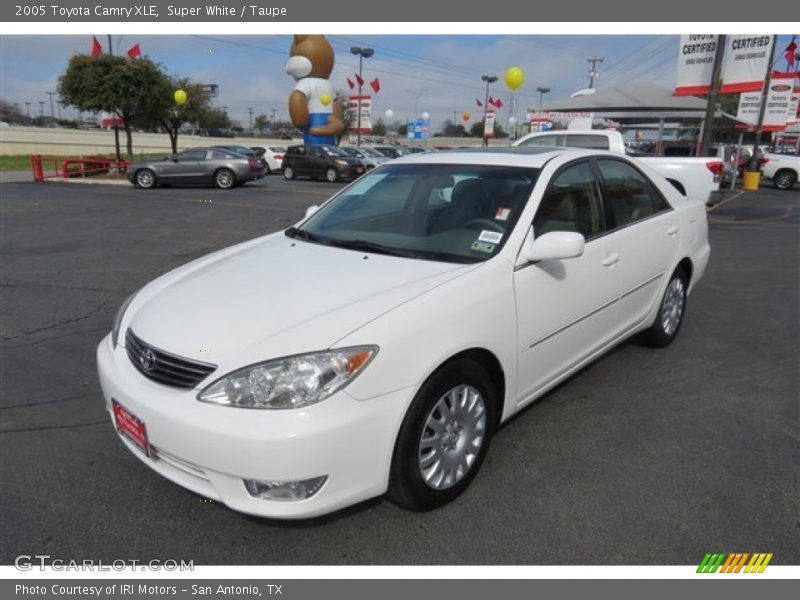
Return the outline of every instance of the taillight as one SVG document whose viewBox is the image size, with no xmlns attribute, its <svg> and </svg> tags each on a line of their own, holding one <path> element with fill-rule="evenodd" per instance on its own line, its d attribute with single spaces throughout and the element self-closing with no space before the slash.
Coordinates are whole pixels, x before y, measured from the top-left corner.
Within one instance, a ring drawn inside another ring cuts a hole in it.
<svg viewBox="0 0 800 600">
<path fill-rule="evenodd" d="M 706 162 L 706 167 L 716 176 L 721 175 L 723 171 L 723 163 L 718 161 Z"/>
<path fill-rule="evenodd" d="M 253 158 L 249 158 L 248 161 L 249 165 L 251 169 L 258 169 L 260 166 L 260 161 L 257 159 Z"/>
<path fill-rule="evenodd" d="M 762 157 L 760 160 L 760 161 L 762 165 L 767 163 L 771 160 L 770 159 L 766 157 Z"/>
<path fill-rule="evenodd" d="M 277 160 L 281 160 L 283 159 L 283 155 L 281 154 L 275 154 L 274 153 L 273 158 Z"/>
</svg>

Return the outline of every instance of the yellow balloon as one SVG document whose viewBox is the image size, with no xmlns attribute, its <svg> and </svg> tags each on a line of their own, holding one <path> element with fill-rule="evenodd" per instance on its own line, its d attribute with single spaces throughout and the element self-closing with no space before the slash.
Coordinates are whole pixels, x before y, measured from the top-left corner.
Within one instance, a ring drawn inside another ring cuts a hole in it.
<svg viewBox="0 0 800 600">
<path fill-rule="evenodd" d="M 326 106 L 331 102 L 331 98 L 329 94 L 325 93 L 324 93 L 320 96 L 320 100 L 322 104 Z"/>
<path fill-rule="evenodd" d="M 510 67 L 505 74 L 505 82 L 509 89 L 515 91 L 524 84 L 525 76 L 523 70 L 518 67 Z"/>
<path fill-rule="evenodd" d="M 175 91 L 174 96 L 175 104 L 182 105 L 186 103 L 188 99 L 187 93 L 183 89 L 179 89 Z"/>
</svg>

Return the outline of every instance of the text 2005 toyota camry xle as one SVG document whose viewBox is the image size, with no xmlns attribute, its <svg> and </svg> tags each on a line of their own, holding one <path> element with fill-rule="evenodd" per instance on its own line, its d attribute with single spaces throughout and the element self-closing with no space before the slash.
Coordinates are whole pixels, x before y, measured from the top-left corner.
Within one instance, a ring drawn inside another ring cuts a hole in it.
<svg viewBox="0 0 800 600">
<path fill-rule="evenodd" d="M 686 198 L 649 168 L 623 156 L 591 151 L 536 149 L 420 154 L 399 159 L 368 173 L 289 230 L 249 241 L 193 261 L 149 283 L 126 301 L 98 350 L 99 374 L 106 402 L 122 441 L 149 467 L 175 482 L 241 512 L 285 518 L 319 515 L 384 493 L 403 506 L 420 510 L 440 506 L 461 494 L 477 474 L 497 426 L 553 386 L 625 338 L 641 330 L 654 346 L 668 345 L 680 330 L 688 293 L 704 273 L 709 255 L 704 202 Z"/>
</svg>

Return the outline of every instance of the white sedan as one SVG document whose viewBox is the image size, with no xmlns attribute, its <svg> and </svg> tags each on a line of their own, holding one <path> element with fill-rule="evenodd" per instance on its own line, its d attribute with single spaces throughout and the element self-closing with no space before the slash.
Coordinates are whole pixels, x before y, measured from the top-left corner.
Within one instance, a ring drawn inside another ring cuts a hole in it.
<svg viewBox="0 0 800 600">
<path fill-rule="evenodd" d="M 581 149 L 500 149 L 418 154 L 395 160 L 361 177 L 289 230 L 245 242 L 191 262 L 147 284 L 124 303 L 109 334 L 98 346 L 98 369 L 107 407 L 123 443 L 149 467 L 180 485 L 244 513 L 281 518 L 313 517 L 386 493 L 394 502 L 414 510 L 432 509 L 455 499 L 476 476 L 498 426 L 551 388 L 629 336 L 641 332 L 654 347 L 670 344 L 682 325 L 687 295 L 703 276 L 709 256 L 705 207 L 685 198 L 653 170 L 619 154 Z"/>
</svg>

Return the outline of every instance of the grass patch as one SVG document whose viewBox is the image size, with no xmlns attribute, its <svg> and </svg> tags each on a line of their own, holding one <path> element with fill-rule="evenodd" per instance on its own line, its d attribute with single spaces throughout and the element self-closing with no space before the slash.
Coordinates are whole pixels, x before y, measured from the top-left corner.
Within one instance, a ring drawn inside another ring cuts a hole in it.
<svg viewBox="0 0 800 600">
<path fill-rule="evenodd" d="M 30 155 L 0 155 L 0 171 L 18 171 L 31 170 Z"/>
</svg>

